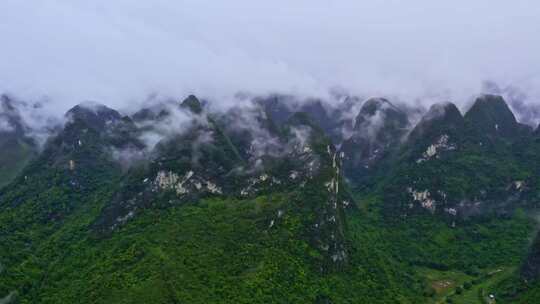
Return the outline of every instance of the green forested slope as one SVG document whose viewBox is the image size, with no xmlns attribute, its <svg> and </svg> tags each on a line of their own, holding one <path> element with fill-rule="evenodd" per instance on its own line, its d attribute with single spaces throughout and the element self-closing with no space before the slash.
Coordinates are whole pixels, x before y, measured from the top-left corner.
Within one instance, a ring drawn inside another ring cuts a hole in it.
<svg viewBox="0 0 540 304">
<path fill-rule="evenodd" d="M 306 112 L 289 115 L 278 125 L 270 113 L 256 114 L 257 130 L 231 128 L 235 121 L 244 122 L 244 113 L 209 115 L 193 95 L 177 110 L 193 121 L 188 132 L 163 139 L 149 155 L 144 154 L 145 145 L 140 135 L 155 129 L 151 124 L 168 123 L 173 114 L 162 110 L 156 117 L 149 111 L 133 120 L 103 106 L 76 107 L 69 112 L 70 120 L 63 130 L 48 142 L 43 152 L 10 184 L 0 190 L 0 300 L 17 303 L 433 303 L 471 298 L 468 293 L 458 294 L 459 287 L 472 291 L 495 286 L 489 279 L 495 270 L 504 269 L 504 279 L 497 277 L 497 293 L 529 303 L 537 296 L 534 282 L 523 288 L 520 270 L 525 261 L 535 261 L 528 254 L 536 225 L 532 214 L 538 199 L 538 141 L 535 134 L 519 125 L 497 97 L 479 100 L 473 114 L 462 116 L 456 108 L 448 105 L 431 109 L 428 116 L 403 141 L 406 113 L 385 102 L 371 102 L 369 107 L 384 106 L 386 111 L 372 109 L 364 114 L 362 125 L 371 125 L 372 113 L 385 113 L 399 122 L 389 124 L 352 165 L 346 153 L 355 153 L 358 143 L 371 140 L 366 134 L 357 134 L 344 151 L 335 147 L 323 129 Z M 143 158 L 126 167 L 110 151 L 137 151 Z M 255 133 L 275 145 L 262 148 L 251 145 Z M 358 175 L 346 172 L 362 165 L 374 165 Z M 390 138 L 394 146 L 384 145 L 384 138 Z M 475 128 L 483 132 L 470 133 Z"/>
</svg>

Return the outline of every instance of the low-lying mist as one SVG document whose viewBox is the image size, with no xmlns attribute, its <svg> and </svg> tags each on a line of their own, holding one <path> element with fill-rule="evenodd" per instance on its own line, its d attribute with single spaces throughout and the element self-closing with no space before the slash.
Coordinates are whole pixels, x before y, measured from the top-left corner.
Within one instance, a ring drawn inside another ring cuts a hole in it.
<svg viewBox="0 0 540 304">
<path fill-rule="evenodd" d="M 0 34 L 2 41 L 0 56 L 0 91 L 30 103 L 40 103 L 39 117 L 54 117 L 37 122 L 55 121 L 74 105 L 84 101 L 93 100 L 128 113 L 138 110 L 142 105 L 169 98 L 180 99 L 191 93 L 211 101 L 215 108 L 225 110 L 242 104 L 240 96 L 258 96 L 276 93 L 322 98 L 329 102 L 338 102 L 343 94 L 365 99 L 372 96 L 384 96 L 392 101 L 425 108 L 434 102 L 453 101 L 463 110 L 480 93 L 496 91 L 506 96 L 521 121 L 538 124 L 540 97 L 540 42 L 537 34 L 540 5 L 532 1 L 455 1 L 444 3 L 423 0 L 407 1 L 287 1 L 281 0 L 264 3 L 241 0 L 222 2 L 203 0 L 161 0 L 146 4 L 129 1 L 53 1 L 27 2 L 5 0 L 0 3 Z M 33 129 L 44 128 L 38 124 Z"/>
</svg>

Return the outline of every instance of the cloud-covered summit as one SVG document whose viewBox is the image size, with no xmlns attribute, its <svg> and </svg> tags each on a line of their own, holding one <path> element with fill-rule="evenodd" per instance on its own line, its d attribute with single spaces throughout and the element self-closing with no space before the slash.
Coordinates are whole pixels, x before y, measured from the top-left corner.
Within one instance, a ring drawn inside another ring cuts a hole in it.
<svg viewBox="0 0 540 304">
<path fill-rule="evenodd" d="M 0 36 L 2 40 L 0 56 L 0 91 L 34 100 L 46 96 L 51 101 L 49 111 L 63 112 L 81 101 L 95 100 L 115 108 L 127 108 L 154 95 L 179 97 L 191 93 L 204 97 L 222 97 L 244 92 L 261 95 L 276 92 L 320 97 L 337 87 L 359 96 L 396 96 L 406 101 L 428 104 L 447 99 L 463 105 L 471 95 L 480 93 L 484 80 L 492 80 L 504 86 L 513 85 L 526 92 L 530 102 L 536 102 L 540 96 L 540 41 L 537 34 L 540 21 L 540 5 L 533 1 L 471 1 L 459 0 L 445 3 L 423 0 L 405 1 L 290 1 L 278 0 L 265 3 L 242 0 L 221 2 L 202 0 L 136 2 L 130 1 L 29 1 L 4 0 L 0 2 Z"/>
</svg>

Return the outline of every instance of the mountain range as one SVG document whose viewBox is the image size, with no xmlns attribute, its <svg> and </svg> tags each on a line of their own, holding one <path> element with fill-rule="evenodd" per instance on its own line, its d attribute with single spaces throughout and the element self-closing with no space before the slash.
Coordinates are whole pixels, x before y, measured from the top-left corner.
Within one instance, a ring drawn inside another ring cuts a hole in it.
<svg viewBox="0 0 540 304">
<path fill-rule="evenodd" d="M 519 122 L 502 96 L 481 94 L 464 114 L 451 102 L 434 104 L 417 120 L 420 111 L 384 98 L 343 97 L 339 103 L 281 95 L 252 98 L 238 106 L 219 111 L 209 102 L 191 95 L 180 101 L 159 102 L 127 115 L 97 103 L 81 103 L 65 113 L 63 126 L 50 129 L 52 134 L 43 144 L 36 140 L 19 109 L 22 103 L 3 95 L 0 114 L 0 303 L 489 303 L 540 303 L 540 234 L 536 237 L 540 190 L 540 129 Z"/>
</svg>

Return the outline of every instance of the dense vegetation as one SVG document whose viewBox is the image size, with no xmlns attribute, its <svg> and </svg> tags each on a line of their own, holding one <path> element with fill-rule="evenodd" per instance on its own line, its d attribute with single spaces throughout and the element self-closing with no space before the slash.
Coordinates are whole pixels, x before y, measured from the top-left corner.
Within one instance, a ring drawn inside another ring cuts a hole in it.
<svg viewBox="0 0 540 304">
<path fill-rule="evenodd" d="M 296 214 L 290 203 L 297 200 L 286 194 L 275 194 L 250 200 L 229 200 L 213 199 L 162 210 L 149 210 L 109 237 L 105 238 L 96 236 L 88 228 L 99 212 L 110 192 L 95 192 L 62 221 L 62 225 L 27 225 L 36 220 L 18 212 L 6 213 L 2 221 L 18 232 L 2 234 L 2 260 L 5 268 L 2 274 L 2 292 L 6 294 L 16 289 L 20 303 L 94 303 L 99 302 L 128 303 L 146 302 L 157 303 L 213 303 L 324 302 L 328 300 L 335 302 L 359 301 L 373 303 L 409 302 L 415 289 L 404 289 L 411 279 L 402 274 L 397 263 L 392 263 L 385 251 L 385 244 L 376 231 L 365 231 L 362 224 L 351 221 L 351 249 L 353 253 L 349 268 L 342 272 L 322 274 L 314 262 L 321 257 L 304 239 L 301 214 Z M 269 228 L 269 219 L 280 207 L 288 210 L 277 225 Z"/>
</svg>

